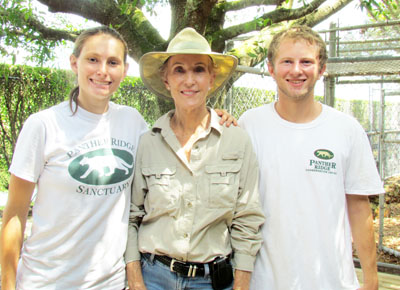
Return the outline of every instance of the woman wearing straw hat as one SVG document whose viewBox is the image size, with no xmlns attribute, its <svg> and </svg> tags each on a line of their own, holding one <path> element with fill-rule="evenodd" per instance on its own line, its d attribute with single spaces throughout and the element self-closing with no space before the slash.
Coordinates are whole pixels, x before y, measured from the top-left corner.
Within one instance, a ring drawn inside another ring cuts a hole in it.
<svg viewBox="0 0 400 290">
<path fill-rule="evenodd" d="M 192 28 L 185 28 L 172 39 L 166 52 L 153 52 L 145 54 L 139 62 L 142 80 L 148 88 L 158 95 L 174 99 L 175 109 L 160 118 L 149 132 L 142 136 L 138 149 L 132 195 L 129 234 L 126 257 L 129 288 L 135 289 L 220 289 L 248 289 L 253 264 L 262 240 L 258 231 L 264 220 L 258 199 L 258 165 L 249 138 L 242 129 L 235 127 L 226 128 L 219 124 L 219 118 L 213 109 L 206 107 L 206 100 L 226 84 L 238 64 L 235 57 L 212 52 L 206 40 Z"/>
</svg>

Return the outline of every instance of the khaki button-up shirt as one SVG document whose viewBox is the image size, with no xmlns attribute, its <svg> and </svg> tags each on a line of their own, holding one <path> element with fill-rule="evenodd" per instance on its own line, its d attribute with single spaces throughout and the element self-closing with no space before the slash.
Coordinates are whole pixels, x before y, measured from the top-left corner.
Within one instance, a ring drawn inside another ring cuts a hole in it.
<svg viewBox="0 0 400 290">
<path fill-rule="evenodd" d="M 259 203 L 258 180 L 258 164 L 248 135 L 240 128 L 232 126 L 229 128 L 219 125 L 219 116 L 211 109 L 211 120 L 209 128 L 198 139 L 191 150 L 190 161 L 186 158 L 184 151 L 170 126 L 172 111 L 161 117 L 150 131 L 143 135 L 138 148 L 134 180 L 133 184 L 127 250 L 125 255 L 126 263 L 140 259 L 140 252 L 168 256 L 177 260 L 203 263 L 211 261 L 219 256 L 226 256 L 233 252 L 233 264 L 236 269 L 248 271 L 252 271 L 256 255 L 262 243 L 260 227 L 265 220 Z"/>
</svg>

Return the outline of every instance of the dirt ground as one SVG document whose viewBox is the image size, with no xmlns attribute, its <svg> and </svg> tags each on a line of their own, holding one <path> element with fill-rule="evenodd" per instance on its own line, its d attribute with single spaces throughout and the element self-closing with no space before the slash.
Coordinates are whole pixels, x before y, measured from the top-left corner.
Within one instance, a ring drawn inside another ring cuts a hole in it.
<svg viewBox="0 0 400 290">
<path fill-rule="evenodd" d="M 400 176 L 394 176 L 385 180 L 385 185 L 384 185 L 386 193 L 384 197 L 385 202 L 383 232 L 383 246 L 396 251 L 400 253 Z M 376 235 L 376 241 L 378 246 L 379 234 L 379 196 L 371 196 L 370 199 L 374 217 L 374 226 Z M 392 255 L 378 251 L 378 261 L 386 263 L 400 265 L 400 257 L 396 257 Z"/>
<path fill-rule="evenodd" d="M 383 239 L 383 246 L 400 252 L 400 203 L 393 204 L 387 204 L 386 206 L 384 222 Z M 400 258 L 378 251 L 378 261 L 381 262 L 400 265 Z M 378 246 L 379 232 L 379 217 L 377 216 L 374 220 L 374 226 L 376 235 L 376 241 Z"/>
</svg>

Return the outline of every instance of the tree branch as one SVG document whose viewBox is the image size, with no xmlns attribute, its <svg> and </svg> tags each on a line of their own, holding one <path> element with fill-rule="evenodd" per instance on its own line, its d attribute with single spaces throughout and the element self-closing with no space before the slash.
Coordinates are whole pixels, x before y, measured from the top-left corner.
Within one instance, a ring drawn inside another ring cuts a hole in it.
<svg viewBox="0 0 400 290">
<path fill-rule="evenodd" d="M 351 2 L 354 0 L 339 0 L 331 4 L 327 4 L 314 11 L 308 15 L 299 19 L 295 21 L 295 24 L 304 25 L 306 25 L 312 27 L 318 24 L 331 16 L 339 11 Z"/>
<path fill-rule="evenodd" d="M 218 9 L 223 9 L 225 12 L 230 11 L 235 11 L 246 8 L 254 6 L 266 5 L 264 6 L 274 5 L 279 6 L 285 0 L 238 0 L 240 1 L 226 2 L 221 2 L 216 5 L 217 10 Z"/>
<path fill-rule="evenodd" d="M 165 46 L 165 41 L 147 19 L 139 8 L 133 6 L 133 12 L 128 15 L 124 13 L 114 0 L 104 0 L 100 1 L 94 0 L 76 0 L 72 1 L 54 0 L 37 0 L 41 3 L 48 6 L 50 11 L 57 12 L 72 13 L 97 22 L 106 26 L 111 25 L 123 35 L 129 46 L 129 54 L 133 59 L 138 60 L 141 55 L 149 51 L 159 50 Z M 132 3 L 136 3 L 134 0 Z"/>
<path fill-rule="evenodd" d="M 274 35 L 283 29 L 298 24 L 303 24 L 312 27 L 336 12 L 351 2 L 353 0 L 341 0 L 331 5 L 325 5 L 315 10 L 315 11 L 296 21 L 284 22 L 272 25 L 266 29 L 262 29 L 257 35 L 245 41 L 238 47 L 228 52 L 235 55 L 240 59 L 240 64 L 252 67 L 264 61 L 266 57 L 266 53 L 273 36 Z M 233 79 L 240 77 L 240 74 L 236 74 Z"/>
<path fill-rule="evenodd" d="M 251 32 L 260 30 L 264 28 L 283 21 L 287 21 L 297 19 L 311 13 L 315 10 L 322 4 L 327 0 L 315 0 L 311 2 L 311 3 L 300 8 L 294 9 L 279 8 L 275 10 L 265 14 L 258 18 L 248 22 L 233 26 L 227 28 L 214 33 L 212 36 L 213 41 L 213 48 L 219 51 L 224 42 L 237 36 Z M 348 1 L 350 0 L 343 0 Z"/>
<path fill-rule="evenodd" d="M 152 51 L 156 51 L 165 50 L 168 43 L 162 38 L 157 30 L 152 25 L 144 15 L 140 9 L 135 9 L 135 10 L 132 16 L 122 21 L 122 16 L 120 17 L 120 21 L 113 21 L 113 24 L 117 30 L 121 33 L 128 44 L 129 48 L 129 54 L 134 60 L 138 61 L 141 56 L 145 53 Z"/>
<path fill-rule="evenodd" d="M 85 18 L 93 20 L 103 24 L 108 25 L 110 21 L 105 21 L 109 16 L 117 14 L 119 10 L 115 11 L 116 6 L 114 1 L 108 0 L 97 1 L 95 0 L 76 0 L 72 1 L 54 0 L 39 0 L 37 1 L 47 6 L 50 12 L 54 13 L 59 12 L 76 14 Z"/>
<path fill-rule="evenodd" d="M 34 27 L 36 31 L 37 31 L 41 34 L 44 39 L 59 41 L 64 40 L 74 41 L 76 39 L 77 35 L 77 34 L 69 32 L 69 31 L 57 29 L 54 29 L 47 27 L 41 22 L 36 18 L 34 16 L 30 16 L 26 21 L 29 26 Z"/>
<path fill-rule="evenodd" d="M 32 14 L 27 18 L 25 18 L 25 15 L 14 10 L 15 15 L 17 15 L 21 22 L 26 24 L 26 26 L 30 28 L 39 33 L 39 35 L 35 36 L 27 33 L 22 29 L 15 28 L 13 31 L 17 35 L 29 37 L 31 39 L 41 39 L 39 38 L 47 39 L 52 41 L 56 41 L 67 40 L 74 41 L 78 34 L 64 30 L 58 29 L 53 29 L 46 26 L 37 18 Z M 0 17 L 8 17 L 4 13 L 0 13 Z"/>
</svg>

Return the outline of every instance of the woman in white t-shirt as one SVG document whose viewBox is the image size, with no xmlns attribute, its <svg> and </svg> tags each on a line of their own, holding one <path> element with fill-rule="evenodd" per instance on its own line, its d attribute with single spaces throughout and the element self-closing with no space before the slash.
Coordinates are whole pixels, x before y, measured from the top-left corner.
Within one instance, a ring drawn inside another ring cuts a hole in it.
<svg viewBox="0 0 400 290">
<path fill-rule="evenodd" d="M 123 258 L 127 235 L 127 224 L 130 190 L 137 144 L 140 135 L 148 129 L 142 117 L 135 109 L 110 102 L 110 98 L 127 74 L 127 45 L 119 33 L 112 29 L 103 26 L 84 31 L 77 39 L 70 60 L 71 67 L 77 76 L 78 85 L 71 93 L 69 100 L 30 116 L 25 123 L 18 140 L 10 170 L 11 174 L 8 201 L 4 211 L 1 244 L 2 289 L 123 289 L 125 285 L 125 264 Z M 23 242 L 28 210 L 35 187 L 37 191 L 36 199 L 33 209 L 32 234 Z"/>
</svg>

